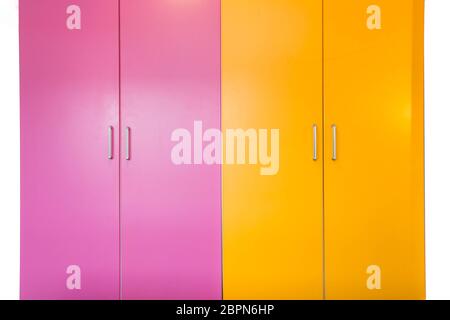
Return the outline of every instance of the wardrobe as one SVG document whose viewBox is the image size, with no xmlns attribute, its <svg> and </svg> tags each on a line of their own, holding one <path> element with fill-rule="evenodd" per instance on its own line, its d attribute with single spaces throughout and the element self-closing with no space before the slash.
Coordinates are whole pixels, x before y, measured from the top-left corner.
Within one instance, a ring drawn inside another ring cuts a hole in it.
<svg viewBox="0 0 450 320">
<path fill-rule="evenodd" d="M 21 297 L 27 299 L 216 299 L 222 298 L 221 237 L 221 166 L 175 166 L 171 161 L 171 132 L 177 128 L 190 128 L 194 120 L 201 119 L 205 126 L 220 127 L 220 1 L 204 0 L 187 3 L 182 1 L 54 0 L 20 0 L 22 126 L 22 150 Z"/>
<path fill-rule="evenodd" d="M 194 0 L 20 0 L 21 126 L 21 299 L 230 300 L 425 299 L 423 87 L 423 0 Z M 221 141 L 223 164 L 207 164 L 196 158 L 195 146 L 203 142 L 192 138 L 192 164 L 173 163 L 174 130 L 195 132 L 199 122 L 203 129 L 238 130 L 245 137 L 230 148 L 228 138 Z M 277 142 L 277 169 L 263 175 L 261 168 L 267 166 L 260 155 L 273 151 Z M 269 133 L 265 150 L 252 148 L 252 131 Z M 239 154 L 239 145 L 246 153 L 242 160 L 228 163 L 230 149 Z M 255 149 L 259 157 L 253 162 L 250 155 Z M 278 142 L 269 132 L 279 132 Z"/>
<path fill-rule="evenodd" d="M 226 128 L 256 128 L 279 129 L 279 172 L 275 175 L 264 177 L 254 165 L 225 165 L 223 169 L 224 299 L 421 299 L 425 298 L 423 126 L 423 0 L 323 0 L 296 0 L 260 1 L 222 0 L 222 125 Z"/>
</svg>

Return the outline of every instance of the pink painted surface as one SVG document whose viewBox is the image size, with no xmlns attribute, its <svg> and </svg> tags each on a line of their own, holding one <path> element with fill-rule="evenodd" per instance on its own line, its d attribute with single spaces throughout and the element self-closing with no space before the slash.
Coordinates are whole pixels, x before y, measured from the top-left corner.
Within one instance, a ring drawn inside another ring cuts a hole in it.
<svg viewBox="0 0 450 320">
<path fill-rule="evenodd" d="M 119 299 L 119 211 L 118 106 L 119 63 L 118 36 L 118 0 L 20 0 L 21 89 L 21 299 Z M 69 31 L 66 26 L 66 7 L 75 3 L 82 8 L 82 29 Z M 79 265 L 81 269 L 81 290 L 67 290 L 66 285 L 66 270 L 69 265 Z M 115 126 L 115 160 L 107 160 L 107 129 L 109 125 Z"/>
<path fill-rule="evenodd" d="M 220 128 L 220 0 L 215 0 L 135 0 L 121 2 L 121 38 L 122 128 L 131 127 L 131 161 L 121 160 L 122 293 L 123 299 L 221 299 L 221 166 L 175 166 L 171 161 L 171 132 L 177 128 L 188 128 L 192 133 L 194 120 L 202 120 L 205 128 Z"/>
</svg>

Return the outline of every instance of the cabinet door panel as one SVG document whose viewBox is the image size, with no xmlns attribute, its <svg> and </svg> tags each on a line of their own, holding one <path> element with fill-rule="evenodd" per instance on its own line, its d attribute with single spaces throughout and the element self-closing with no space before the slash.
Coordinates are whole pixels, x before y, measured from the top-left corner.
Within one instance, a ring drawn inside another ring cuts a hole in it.
<svg viewBox="0 0 450 320">
<path fill-rule="evenodd" d="M 118 0 L 79 0 L 75 1 L 57 0 L 20 0 L 21 89 L 21 299 L 115 299 L 119 297 L 119 255 L 118 158 L 108 159 L 108 126 L 118 129 L 118 83 Z M 118 151 L 117 138 L 113 143 L 112 151 Z"/>
<path fill-rule="evenodd" d="M 220 0 L 177 1 L 155 0 L 121 1 L 122 111 L 122 125 L 124 133 L 122 149 L 126 155 L 126 128 L 130 127 L 130 160 L 121 159 L 122 283 L 123 299 L 221 299 L 221 170 L 219 165 L 175 165 L 171 159 L 171 152 L 176 143 L 170 140 L 174 129 L 183 128 L 193 133 L 194 121 L 202 121 L 204 130 L 211 128 L 220 128 Z"/>
<path fill-rule="evenodd" d="M 222 124 L 224 129 L 241 129 L 246 130 L 279 129 L 279 170 L 272 175 L 261 175 L 260 167 L 268 167 L 263 164 L 249 164 L 250 156 L 246 155 L 246 164 L 223 165 L 224 271 L 224 299 L 321 299 L 323 290 L 322 203 L 322 163 L 321 159 L 322 137 L 322 1 L 310 0 L 227 0 L 222 2 Z M 313 160 L 313 124 L 317 124 L 317 161 Z"/>
<path fill-rule="evenodd" d="M 325 48 L 325 250 L 326 299 L 422 299 L 425 294 L 424 256 L 423 153 L 423 0 L 334 1 L 326 0 L 324 20 Z M 333 139 L 331 128 L 334 124 L 337 129 L 337 161 L 332 160 Z"/>
</svg>

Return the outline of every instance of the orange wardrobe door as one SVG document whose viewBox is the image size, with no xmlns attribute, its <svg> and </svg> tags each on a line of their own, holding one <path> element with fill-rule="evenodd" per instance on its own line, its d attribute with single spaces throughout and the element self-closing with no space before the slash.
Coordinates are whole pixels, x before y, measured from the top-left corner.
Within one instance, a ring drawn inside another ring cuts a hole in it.
<svg viewBox="0 0 450 320">
<path fill-rule="evenodd" d="M 320 160 L 322 144 L 322 2 L 315 0 L 222 0 L 222 109 L 226 163 L 223 169 L 223 181 L 224 299 L 323 299 L 322 161 Z M 314 130 L 317 138 L 317 160 L 313 160 Z"/>
<path fill-rule="evenodd" d="M 331 299 L 425 299 L 424 215 L 423 76 L 423 0 L 324 0 L 324 27 L 325 159 L 324 201 L 325 251 L 325 298 Z"/>
</svg>

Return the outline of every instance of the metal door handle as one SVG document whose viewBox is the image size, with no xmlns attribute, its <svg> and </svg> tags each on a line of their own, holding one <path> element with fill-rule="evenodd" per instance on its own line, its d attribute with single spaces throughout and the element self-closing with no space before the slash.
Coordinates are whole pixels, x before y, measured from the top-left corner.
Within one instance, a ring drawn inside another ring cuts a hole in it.
<svg viewBox="0 0 450 320">
<path fill-rule="evenodd" d="M 314 124 L 313 127 L 313 160 L 316 161 L 317 161 L 318 157 L 317 148 L 317 125 Z"/>
<path fill-rule="evenodd" d="M 126 127 L 126 138 L 125 140 L 126 144 L 125 148 L 126 154 L 126 160 L 131 160 L 130 145 L 131 134 L 131 130 L 130 127 Z"/>
<path fill-rule="evenodd" d="M 337 160 L 337 127 L 336 125 L 332 125 L 332 160 L 335 161 Z"/>
<path fill-rule="evenodd" d="M 108 129 L 108 159 L 111 160 L 113 159 L 113 126 L 109 126 Z"/>
</svg>

